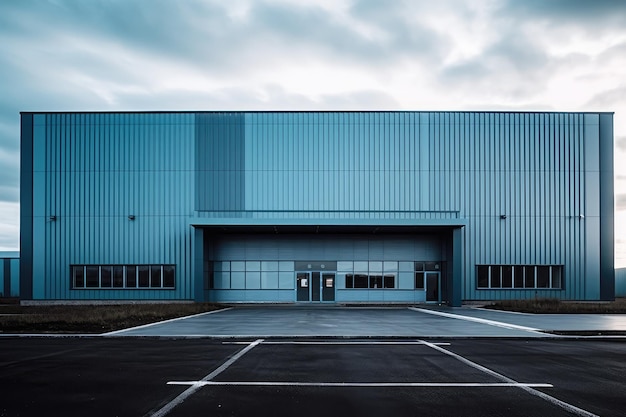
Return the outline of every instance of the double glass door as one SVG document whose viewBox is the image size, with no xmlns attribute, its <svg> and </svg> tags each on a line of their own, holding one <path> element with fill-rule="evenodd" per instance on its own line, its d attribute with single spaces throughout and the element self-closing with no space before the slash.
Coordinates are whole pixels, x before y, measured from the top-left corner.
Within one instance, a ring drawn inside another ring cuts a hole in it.
<svg viewBox="0 0 626 417">
<path fill-rule="evenodd" d="M 298 302 L 335 302 L 335 272 L 328 272 L 308 271 L 306 272 L 296 272 L 296 297 Z"/>
</svg>

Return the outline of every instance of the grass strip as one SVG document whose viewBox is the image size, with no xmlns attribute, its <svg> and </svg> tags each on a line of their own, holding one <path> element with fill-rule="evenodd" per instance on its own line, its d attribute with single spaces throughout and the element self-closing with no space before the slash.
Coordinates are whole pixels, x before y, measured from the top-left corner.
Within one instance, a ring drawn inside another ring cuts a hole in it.
<svg viewBox="0 0 626 417">
<path fill-rule="evenodd" d="M 614 301 L 608 302 L 593 302 L 565 301 L 549 298 L 535 298 L 537 299 L 519 300 L 505 300 L 494 302 L 485 306 L 485 308 L 499 310 L 541 314 L 626 314 L 626 298 L 619 298 Z"/>
<path fill-rule="evenodd" d="M 225 306 L 211 303 L 160 303 L 158 304 L 85 305 L 22 306 L 18 305 L 0 305 L 0 333 L 92 333 L 97 334 L 136 326 L 220 309 Z"/>
</svg>

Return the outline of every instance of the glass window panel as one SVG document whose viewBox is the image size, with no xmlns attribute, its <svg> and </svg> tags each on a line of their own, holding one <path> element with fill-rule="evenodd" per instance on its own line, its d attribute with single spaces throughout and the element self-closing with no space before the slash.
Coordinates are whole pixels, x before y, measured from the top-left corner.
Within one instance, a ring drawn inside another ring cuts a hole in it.
<svg viewBox="0 0 626 417">
<path fill-rule="evenodd" d="M 382 261 L 373 261 L 369 262 L 369 272 L 378 272 L 382 273 L 383 269 L 383 265 Z"/>
<path fill-rule="evenodd" d="M 394 261 L 385 261 L 383 264 L 383 268 L 385 272 L 394 272 L 398 271 L 398 262 Z"/>
<path fill-rule="evenodd" d="M 223 271 L 230 271 L 230 262 L 228 261 L 218 261 L 214 262 L 214 271 L 218 272 Z"/>
<path fill-rule="evenodd" d="M 353 270 L 353 262 L 349 261 L 341 261 L 337 262 L 337 271 L 342 272 L 352 272 Z"/>
<path fill-rule="evenodd" d="M 415 266 L 413 262 L 399 262 L 399 271 L 408 272 L 414 272 L 415 270 Z"/>
<path fill-rule="evenodd" d="M 150 273 L 149 266 L 143 265 L 137 267 L 138 273 L 138 286 L 142 288 L 146 288 L 149 287 L 150 281 Z"/>
<path fill-rule="evenodd" d="M 512 282 L 513 276 L 512 277 L 513 272 L 513 267 L 511 266 L 502 266 L 502 288 L 512 288 L 513 286 L 513 280 Z"/>
<path fill-rule="evenodd" d="M 215 289 L 214 273 L 213 271 L 209 271 L 205 270 L 204 275 L 205 281 L 204 279 L 205 283 L 204 289 Z"/>
<path fill-rule="evenodd" d="M 490 278 L 491 288 L 500 288 L 502 287 L 501 280 L 501 267 L 498 265 L 494 265 L 490 267 Z"/>
<path fill-rule="evenodd" d="M 346 274 L 345 279 L 345 288 L 354 288 L 354 275 L 352 274 Z"/>
<path fill-rule="evenodd" d="M 440 265 L 439 262 L 425 262 L 424 265 L 425 270 L 428 271 L 437 271 L 440 269 Z"/>
<path fill-rule="evenodd" d="M 150 274 L 150 286 L 153 288 L 158 288 L 162 287 L 161 276 L 161 267 L 160 265 L 150 266 L 151 273 Z"/>
<path fill-rule="evenodd" d="M 137 280 L 136 273 L 137 275 L 137 270 L 136 266 L 127 266 L 126 269 L 126 287 L 129 288 L 136 288 L 137 284 Z"/>
<path fill-rule="evenodd" d="M 289 272 L 280 272 L 278 273 L 279 279 L 279 289 L 294 289 L 293 271 Z"/>
<path fill-rule="evenodd" d="M 279 261 L 279 271 L 284 272 L 293 272 L 294 270 L 294 262 L 292 261 Z M 293 288 L 293 284 L 291 287 Z M 291 281 L 291 276 L 290 279 Z"/>
<path fill-rule="evenodd" d="M 245 289 L 245 272 L 233 271 L 231 271 L 231 288 L 234 289 Z"/>
<path fill-rule="evenodd" d="M 176 287 L 175 286 L 175 266 L 173 265 L 166 265 L 164 266 L 163 267 L 163 287 L 172 288 Z"/>
<path fill-rule="evenodd" d="M 537 266 L 537 287 L 540 288 L 548 288 L 550 284 L 550 267 L 548 266 Z"/>
<path fill-rule="evenodd" d="M 517 288 L 523 288 L 524 286 L 524 270 L 523 266 L 514 266 L 514 287 Z"/>
<path fill-rule="evenodd" d="M 126 267 L 126 288 L 136 288 L 137 286 L 137 267 L 134 265 L 130 265 Z"/>
<path fill-rule="evenodd" d="M 354 288 L 368 288 L 368 275 L 364 274 L 355 274 L 354 277 Z"/>
<path fill-rule="evenodd" d="M 246 289 L 260 289 L 261 287 L 261 273 L 259 272 L 246 272 Z"/>
<path fill-rule="evenodd" d="M 358 261 L 354 262 L 354 271 L 357 272 L 367 272 L 368 270 L 368 262 L 364 261 Z"/>
<path fill-rule="evenodd" d="M 270 271 L 266 272 L 261 272 L 261 289 L 278 289 L 279 285 L 279 279 L 277 271 Z"/>
<path fill-rule="evenodd" d="M 489 288 L 489 266 L 482 265 L 478 265 L 480 266 L 477 266 L 477 287 L 480 288 Z"/>
<path fill-rule="evenodd" d="M 120 288 L 124 286 L 124 267 L 120 265 L 118 265 L 113 267 L 113 286 L 117 288 Z"/>
<path fill-rule="evenodd" d="M 535 267 L 533 266 L 525 266 L 525 288 L 535 288 Z"/>
<path fill-rule="evenodd" d="M 370 275 L 369 278 L 369 288 L 379 289 L 383 288 L 383 279 L 382 275 Z"/>
<path fill-rule="evenodd" d="M 416 272 L 415 275 L 415 288 L 418 289 L 424 289 L 424 273 L 422 272 Z"/>
<path fill-rule="evenodd" d="M 415 271 L 424 271 L 424 263 L 422 262 L 415 262 Z"/>
<path fill-rule="evenodd" d="M 229 289 L 230 287 L 230 272 L 225 272 L 221 271 L 223 272 L 215 272 L 214 275 L 214 288 L 217 289 Z"/>
<path fill-rule="evenodd" d="M 237 271 L 241 272 L 245 271 L 245 262 L 243 261 L 232 261 L 231 264 L 231 271 Z"/>
<path fill-rule="evenodd" d="M 387 274 L 384 277 L 384 288 L 395 288 L 395 275 Z"/>
<path fill-rule="evenodd" d="M 404 289 L 415 289 L 415 273 L 413 272 L 400 272 L 399 271 L 398 276 L 397 288 Z"/>
<path fill-rule="evenodd" d="M 560 266 L 552 266 L 551 270 L 552 278 L 552 288 L 560 289 L 561 287 L 561 283 L 562 267 Z"/>
<path fill-rule="evenodd" d="M 261 271 L 261 262 L 259 261 L 246 261 L 246 271 Z"/>
<path fill-rule="evenodd" d="M 111 288 L 112 286 L 112 267 L 110 266 L 101 266 L 100 268 L 101 284 L 101 288 Z"/>
<path fill-rule="evenodd" d="M 74 288 L 84 288 L 85 286 L 84 271 L 84 266 L 73 266 L 73 276 Z"/>
<path fill-rule="evenodd" d="M 261 262 L 261 271 L 278 271 L 278 262 L 276 261 L 265 261 Z"/>
<path fill-rule="evenodd" d="M 95 288 L 99 287 L 99 267 L 97 266 L 87 266 L 86 269 L 86 287 L 91 288 Z"/>
</svg>

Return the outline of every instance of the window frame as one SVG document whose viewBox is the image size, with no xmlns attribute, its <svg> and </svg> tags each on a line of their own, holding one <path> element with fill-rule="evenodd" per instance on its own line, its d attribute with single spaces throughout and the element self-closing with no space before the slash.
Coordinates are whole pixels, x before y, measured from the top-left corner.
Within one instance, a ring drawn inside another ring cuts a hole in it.
<svg viewBox="0 0 626 417">
<path fill-rule="evenodd" d="M 127 265 L 119 264 L 104 264 L 100 265 L 92 264 L 70 264 L 70 289 L 75 290 L 176 290 L 176 264 L 131 264 Z M 146 286 L 139 286 L 139 276 L 140 268 L 147 269 L 148 281 Z M 152 271 L 158 269 L 160 272 L 158 285 L 151 279 Z M 121 287 L 119 284 L 119 275 L 117 275 L 118 280 L 116 284 L 116 271 L 120 273 L 120 267 L 122 275 L 121 277 L 122 283 Z M 164 275 L 167 268 L 168 274 L 168 285 L 171 281 L 172 286 L 165 285 L 166 281 Z M 91 281 L 88 286 L 87 277 L 88 270 L 91 274 Z M 107 273 L 108 279 L 102 274 Z M 97 271 L 97 276 L 92 275 Z"/>
<path fill-rule="evenodd" d="M 555 290 L 560 291 L 564 290 L 564 265 L 554 264 L 556 265 L 535 265 L 501 264 L 493 265 L 477 264 L 475 267 L 475 290 Z M 511 273 L 510 282 L 510 286 L 504 286 L 505 282 L 504 275 L 505 270 Z M 541 284 L 545 283 L 547 278 L 547 286 L 539 286 L 540 282 L 539 275 L 540 270 L 544 275 L 547 271 L 547 277 L 543 277 Z M 480 286 L 486 282 L 489 286 Z M 499 283 L 499 286 L 494 286 L 494 283 Z M 521 271 L 522 277 L 517 276 Z M 515 285 L 520 283 L 522 286 Z M 486 271 L 487 275 L 483 275 Z"/>
</svg>

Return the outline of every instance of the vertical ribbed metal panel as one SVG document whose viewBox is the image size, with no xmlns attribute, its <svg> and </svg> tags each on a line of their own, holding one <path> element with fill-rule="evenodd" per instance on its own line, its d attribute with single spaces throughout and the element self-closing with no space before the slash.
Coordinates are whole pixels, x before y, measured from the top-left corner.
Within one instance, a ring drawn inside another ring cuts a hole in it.
<svg viewBox="0 0 626 417">
<path fill-rule="evenodd" d="M 36 216 L 33 221 L 37 231 L 35 249 L 34 281 L 42 284 L 34 298 L 61 299 L 193 299 L 191 260 L 191 240 L 188 219 L 193 213 L 194 189 L 194 114 L 163 113 L 145 114 L 80 114 L 67 114 L 48 114 L 45 118 L 45 130 L 35 130 L 36 142 L 46 146 L 34 150 L 36 161 L 43 155 L 45 187 L 34 186 L 45 194 L 35 203 Z M 70 264 L 176 264 L 176 290 L 70 290 Z M 134 215 L 136 220 L 129 220 L 128 215 Z M 55 221 L 50 221 L 50 216 L 57 216 Z M 37 206 L 43 202 L 44 210 Z"/>
<path fill-rule="evenodd" d="M 592 115 L 563 113 L 367 112 L 328 113 L 247 113 L 245 122 L 246 178 L 245 208 L 250 212 L 273 211 L 276 217 L 287 211 L 297 211 L 317 217 L 332 216 L 365 217 L 375 215 L 387 218 L 409 216 L 424 218 L 441 218 L 443 212 L 457 212 L 459 217 L 467 219 L 464 298 L 522 297 L 528 291 L 476 291 L 475 264 L 553 264 L 565 266 L 565 291 L 539 290 L 536 295 L 569 298 L 597 298 L 597 283 L 584 277 L 598 270 L 598 253 L 588 242 L 596 242 L 599 225 L 593 211 L 584 220 L 579 217 L 592 202 L 596 203 L 597 174 L 585 168 L 585 161 L 597 161 L 597 127 L 584 122 Z"/>
<path fill-rule="evenodd" d="M 247 216 L 253 218 L 330 218 L 465 219 L 463 299 L 521 298 L 530 294 L 526 291 L 476 291 L 475 264 L 541 264 L 564 265 L 564 290 L 541 290 L 536 295 L 569 298 L 598 298 L 600 287 L 594 276 L 600 271 L 599 114 L 555 113 L 415 112 L 274 112 L 216 113 L 105 113 L 35 114 L 33 125 L 33 298 L 193 298 L 191 216 Z M 175 291 L 70 290 L 69 264 L 128 264 L 173 263 L 177 265 L 177 286 Z"/>
</svg>

